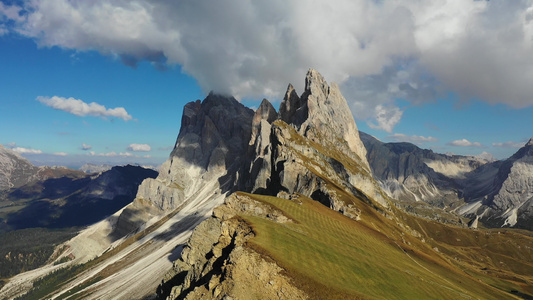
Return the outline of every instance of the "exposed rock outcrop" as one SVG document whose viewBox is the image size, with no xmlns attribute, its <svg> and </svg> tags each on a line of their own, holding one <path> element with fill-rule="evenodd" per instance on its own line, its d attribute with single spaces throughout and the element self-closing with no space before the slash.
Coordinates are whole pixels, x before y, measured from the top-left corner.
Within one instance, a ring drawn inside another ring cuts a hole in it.
<svg viewBox="0 0 533 300">
<path fill-rule="evenodd" d="M 360 164 L 365 169 L 370 172 L 370 168 L 366 159 L 366 150 L 359 137 L 359 133 L 351 111 L 345 99 L 342 95 L 338 87 L 335 83 L 328 85 L 324 78 L 316 70 L 310 69 L 306 75 L 305 84 L 305 89 L 302 95 L 298 96 L 292 85 L 289 85 L 284 98 L 280 106 L 280 119 L 288 124 L 293 125 L 301 135 L 325 146 L 333 146 L 340 150 L 345 150 L 348 156 Z"/>
<path fill-rule="evenodd" d="M 248 150 L 247 160 L 247 167 L 243 171 L 246 175 L 242 176 L 241 190 L 262 193 L 268 193 L 267 190 L 271 174 L 271 150 L 270 142 L 271 124 L 279 117 L 272 105 L 268 100 L 264 99 L 254 115 L 252 123 L 252 132 Z"/>
<path fill-rule="evenodd" d="M 462 214 L 469 216 L 479 216 L 480 221 L 490 226 L 511 226 L 533 230 L 533 222 L 531 217 L 533 216 L 533 137 L 520 149 L 512 156 L 506 160 L 494 162 L 480 168 L 470 174 L 462 183 L 464 186 L 464 196 L 467 204 L 458 210 Z"/>
<path fill-rule="evenodd" d="M 291 284 L 291 280 L 283 274 L 283 269 L 271 260 L 263 256 L 247 245 L 247 241 L 255 235 L 252 228 L 238 215 L 250 215 L 265 218 L 282 223 L 292 221 L 278 211 L 241 194 L 234 194 L 226 199 L 225 204 L 215 209 L 212 217 L 206 220 L 196 227 L 187 244 L 182 251 L 181 258 L 174 262 L 173 268 L 165 277 L 158 290 L 159 298 L 174 299 L 303 299 L 308 298 L 303 292 Z"/>
<path fill-rule="evenodd" d="M 351 194 L 355 194 L 367 199 L 372 198 L 383 206 L 388 205 L 377 183 L 373 178 L 366 157 L 366 151 L 359 137 L 358 131 L 345 99 L 343 98 L 335 84 L 329 85 L 317 71 L 310 69 L 306 77 L 305 92 L 299 97 L 292 85 L 289 85 L 280 107 L 279 118 L 275 120 L 276 114 L 269 102 L 264 100 L 254 116 L 252 128 L 252 137 L 248 154 L 249 166 L 241 177 L 246 179 L 244 184 L 240 184 L 240 190 L 257 193 L 276 195 L 280 192 L 297 193 L 310 197 L 337 211 L 349 211 L 348 205 L 335 196 L 339 188 Z"/>
</svg>

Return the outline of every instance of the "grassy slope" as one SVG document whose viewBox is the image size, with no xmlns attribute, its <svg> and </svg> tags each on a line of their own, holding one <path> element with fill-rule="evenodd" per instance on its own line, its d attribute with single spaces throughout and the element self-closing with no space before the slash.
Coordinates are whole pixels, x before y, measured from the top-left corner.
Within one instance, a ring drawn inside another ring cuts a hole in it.
<svg viewBox="0 0 533 300">
<path fill-rule="evenodd" d="M 450 299 L 467 298 L 498 299 L 513 298 L 510 289 L 521 289 L 521 293 L 528 292 L 519 286 L 476 270 L 471 264 L 475 259 L 450 262 L 451 256 L 463 251 L 439 239 L 439 233 L 451 229 L 445 225 L 414 219 L 420 231 L 432 229 L 436 234 L 433 241 L 428 237 L 415 238 L 407 234 L 402 234 L 406 226 L 393 217 L 389 220 L 371 209 L 359 199 L 352 199 L 363 211 L 363 219 L 358 223 L 308 198 L 301 197 L 301 206 L 295 202 L 273 197 L 249 195 L 257 200 L 273 205 L 295 220 L 297 223 L 281 224 L 255 217 L 243 216 L 253 227 L 257 235 L 249 244 L 252 247 L 275 260 L 295 279 L 295 283 L 316 298 L 351 298 L 422 299 Z M 486 234 L 483 232 L 465 230 L 460 232 L 461 240 L 470 247 L 477 247 L 474 242 L 476 234 Z M 525 263 L 522 276 L 531 279 L 532 270 L 528 264 L 531 258 L 530 252 L 521 261 Z M 473 251 L 479 248 L 464 250 L 464 255 L 476 255 Z M 447 252 L 437 252 L 431 248 L 439 246 Z M 531 243 L 532 238 L 519 235 L 527 243 Z M 506 289 L 506 293 L 490 285 Z M 419 241 L 423 238 L 431 241 L 426 243 Z M 496 252 L 503 249 L 490 249 Z M 505 270 L 510 274 L 515 272 Z"/>
</svg>

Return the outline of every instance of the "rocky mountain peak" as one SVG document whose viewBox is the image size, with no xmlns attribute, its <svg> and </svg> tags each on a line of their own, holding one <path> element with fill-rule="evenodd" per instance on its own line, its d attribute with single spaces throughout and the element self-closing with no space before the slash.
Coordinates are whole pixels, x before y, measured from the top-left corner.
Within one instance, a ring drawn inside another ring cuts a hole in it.
<svg viewBox="0 0 533 300">
<path fill-rule="evenodd" d="M 278 115 L 275 109 L 271 103 L 266 99 L 263 99 L 259 107 L 256 111 L 253 121 L 254 123 L 258 121 L 259 119 L 263 119 L 270 123 L 277 119 Z"/>
<path fill-rule="evenodd" d="M 317 71 L 313 69 L 309 69 L 307 75 L 306 73 L 305 86 L 305 92 L 319 96 L 319 95 L 326 96 L 329 92 L 329 87 L 326 81 L 321 74 Z"/>
<path fill-rule="evenodd" d="M 370 170 L 366 157 L 366 150 L 359 137 L 359 133 L 357 127 L 346 100 L 342 95 L 338 87 L 334 82 L 330 86 L 320 73 L 313 69 L 309 69 L 305 81 L 305 90 L 299 98 L 291 84 L 289 86 L 280 107 L 280 119 L 293 126 L 298 130 L 300 134 L 310 139 L 320 143 L 335 147 L 341 152 L 356 154 L 351 156 L 361 163 L 367 170 Z"/>
<path fill-rule="evenodd" d="M 252 131 L 251 138 L 248 144 L 253 145 L 256 141 L 257 137 L 260 133 L 261 128 L 265 129 L 262 123 L 267 121 L 267 124 L 271 124 L 273 122 L 278 118 L 278 114 L 275 109 L 272 105 L 267 99 L 263 99 L 259 107 L 256 111 L 252 120 Z"/>
<path fill-rule="evenodd" d="M 171 155 L 180 157 L 191 163 L 194 163 L 202 167 L 207 168 L 210 163 L 222 163 L 219 161 L 216 162 L 212 161 L 214 150 L 217 149 L 215 156 L 219 157 L 225 156 L 226 150 L 235 155 L 243 151 L 243 145 L 248 143 L 250 135 L 252 117 L 254 112 L 240 103 L 235 98 L 211 93 L 202 101 L 198 100 L 186 104 L 183 112 L 181 129 L 177 139 L 175 147 Z"/>
<path fill-rule="evenodd" d="M 160 210 L 169 211 L 174 209 L 186 201 L 198 198 L 198 190 L 206 190 L 208 194 L 216 195 L 221 190 L 225 192 L 230 188 L 236 174 L 241 165 L 250 141 L 254 111 L 241 104 L 233 97 L 211 93 L 202 101 L 198 100 L 186 104 L 183 111 L 181 127 L 175 146 L 169 158 L 161 167 L 159 175 L 156 179 L 147 179 L 140 185 L 137 198 L 147 200 Z M 134 203 L 143 209 L 141 200 Z"/>
<path fill-rule="evenodd" d="M 286 121 L 291 120 L 291 123 L 301 125 L 307 118 L 307 109 L 305 103 L 301 103 L 301 101 L 292 84 L 289 84 L 286 92 L 282 102 L 280 105 L 279 111 L 280 119 Z"/>
<path fill-rule="evenodd" d="M 37 175 L 39 168 L 35 167 L 30 161 L 23 157 L 18 153 L 1 145 L 0 146 L 0 191 L 8 189 L 12 187 L 18 187 L 31 181 Z"/>
<path fill-rule="evenodd" d="M 524 158 L 529 157 L 533 158 L 533 137 L 531 138 L 530 138 L 528 142 L 514 154 L 507 160 L 513 161 Z"/>
</svg>

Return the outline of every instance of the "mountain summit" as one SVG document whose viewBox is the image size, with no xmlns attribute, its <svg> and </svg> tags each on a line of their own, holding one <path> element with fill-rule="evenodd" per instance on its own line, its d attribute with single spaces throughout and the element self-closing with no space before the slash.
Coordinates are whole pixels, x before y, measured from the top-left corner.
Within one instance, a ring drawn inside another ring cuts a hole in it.
<svg viewBox="0 0 533 300">
<path fill-rule="evenodd" d="M 366 157 L 366 150 L 359 137 L 359 133 L 355 122 L 346 100 L 342 95 L 336 83 L 329 85 L 319 72 L 313 69 L 309 69 L 305 81 L 305 90 L 299 98 L 292 85 L 289 84 L 283 100 L 280 106 L 280 119 L 288 124 L 295 126 L 299 133 L 309 139 L 323 144 L 337 148 L 341 148 L 364 167 L 368 170 L 370 170 Z"/>
</svg>

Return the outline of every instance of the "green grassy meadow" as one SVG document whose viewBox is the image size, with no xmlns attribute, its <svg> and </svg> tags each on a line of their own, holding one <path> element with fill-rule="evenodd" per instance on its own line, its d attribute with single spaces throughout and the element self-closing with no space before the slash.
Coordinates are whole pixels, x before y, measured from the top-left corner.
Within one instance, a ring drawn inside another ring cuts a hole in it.
<svg viewBox="0 0 533 300">
<path fill-rule="evenodd" d="M 295 284 L 314 298 L 333 299 L 352 298 L 373 299 L 510 299 L 517 298 L 510 291 L 521 287 L 499 278 L 476 273 L 464 259 L 463 264 L 450 262 L 450 255 L 454 255 L 457 250 L 452 246 L 442 249 L 448 252 L 443 254 L 432 248 L 439 241 L 423 242 L 409 235 L 404 235 L 395 222 L 377 214 L 363 213 L 362 221 L 358 222 L 348 218 L 306 197 L 299 197 L 300 203 L 274 197 L 254 195 L 247 195 L 257 200 L 278 208 L 296 222 L 281 224 L 266 219 L 245 215 L 241 216 L 253 227 L 256 237 L 249 241 L 249 246 L 266 256 L 274 260 L 295 280 Z M 462 235 L 476 232 L 466 230 Z M 446 225 L 438 224 L 439 228 L 446 228 Z M 524 276 L 531 276 L 532 270 Z"/>
</svg>

